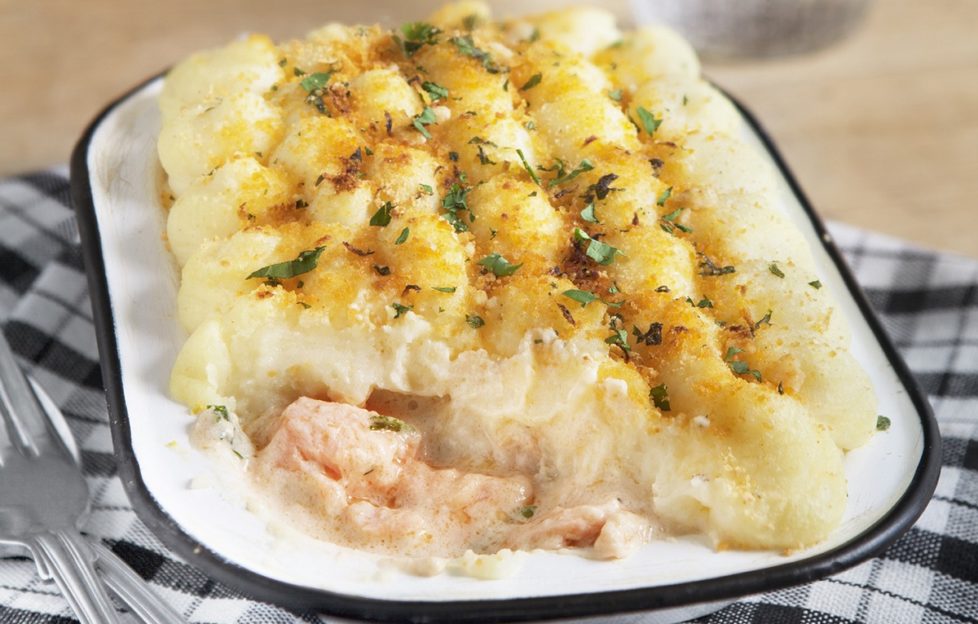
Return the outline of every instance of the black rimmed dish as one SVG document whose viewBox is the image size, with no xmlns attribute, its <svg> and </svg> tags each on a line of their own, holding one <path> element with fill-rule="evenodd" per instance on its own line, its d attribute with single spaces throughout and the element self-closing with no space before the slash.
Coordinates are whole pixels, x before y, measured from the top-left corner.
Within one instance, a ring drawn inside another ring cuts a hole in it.
<svg viewBox="0 0 978 624">
<path fill-rule="evenodd" d="M 160 123 L 156 102 L 162 79 L 156 76 L 113 102 L 89 126 L 74 151 L 71 164 L 72 196 L 80 227 L 119 473 L 137 514 L 168 547 L 212 577 L 252 597 L 296 610 L 313 609 L 337 616 L 376 621 L 487 622 L 580 618 L 643 612 L 650 622 L 674 622 L 702 615 L 740 597 L 816 580 L 853 566 L 877 554 L 908 530 L 931 499 L 940 470 L 940 436 L 929 406 L 875 315 L 824 227 L 766 133 L 741 105 L 746 138 L 767 154 L 780 174 L 783 209 L 811 244 L 822 282 L 834 292 L 853 330 L 853 353 L 870 374 L 883 412 L 891 419 L 892 427 L 846 457 L 851 499 L 842 526 L 821 545 L 795 554 L 714 552 L 699 538 L 682 538 L 649 546 L 621 562 L 595 562 L 571 555 L 536 553 L 524 554 L 522 567 L 509 579 L 482 581 L 449 575 L 424 578 L 388 571 L 378 575 L 378 557 L 298 538 L 285 540 L 238 501 L 213 487 L 187 487 L 199 476 L 215 470 L 213 464 L 189 446 L 187 410 L 168 398 L 167 381 L 174 356 L 186 337 L 176 320 L 175 305 L 178 271 L 163 242 L 164 222 L 155 142 Z"/>
</svg>

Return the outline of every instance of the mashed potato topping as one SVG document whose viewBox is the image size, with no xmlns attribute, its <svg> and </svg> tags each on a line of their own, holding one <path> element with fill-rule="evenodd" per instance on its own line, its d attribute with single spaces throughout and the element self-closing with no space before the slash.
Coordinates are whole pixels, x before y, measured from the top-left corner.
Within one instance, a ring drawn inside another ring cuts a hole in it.
<svg viewBox="0 0 978 624">
<path fill-rule="evenodd" d="M 193 56 L 170 71 L 162 94 L 159 154 L 172 195 L 167 227 L 169 243 L 182 270 L 177 310 L 189 337 L 172 369 L 171 394 L 198 415 L 197 443 L 234 452 L 250 483 L 304 531 L 327 540 L 372 551 L 414 556 L 453 556 L 513 549 L 589 547 L 596 557 L 620 557 L 656 535 L 706 533 L 718 548 L 793 549 L 819 542 L 840 522 L 846 503 L 844 452 L 865 443 L 875 428 L 875 399 L 867 376 L 850 354 L 848 328 L 819 277 L 802 235 L 776 211 L 777 186 L 768 162 L 741 141 L 741 119 L 732 105 L 699 76 L 699 63 L 686 41 L 659 27 L 621 34 L 608 13 L 584 8 L 495 23 L 482 3 L 464 1 L 396 29 L 331 24 L 280 46 L 257 34 Z"/>
</svg>

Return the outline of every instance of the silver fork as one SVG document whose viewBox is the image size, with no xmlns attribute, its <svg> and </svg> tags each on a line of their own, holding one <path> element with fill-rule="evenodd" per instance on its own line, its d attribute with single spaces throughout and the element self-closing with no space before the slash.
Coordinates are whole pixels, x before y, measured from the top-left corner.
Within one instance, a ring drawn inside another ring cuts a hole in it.
<svg viewBox="0 0 978 624">
<path fill-rule="evenodd" d="M 54 580 L 76 614 L 84 624 L 111 624 L 119 622 L 118 615 L 94 566 L 96 559 L 105 578 L 117 595 L 144 621 L 151 624 L 174 624 L 184 621 L 151 591 L 140 578 L 110 551 L 100 546 L 93 547 L 78 532 L 77 527 L 88 511 L 89 492 L 69 447 L 58 433 L 18 366 L 3 335 L 0 331 L 0 414 L 5 426 L 0 426 L 0 545 L 20 546 L 30 550 L 42 579 Z"/>
</svg>

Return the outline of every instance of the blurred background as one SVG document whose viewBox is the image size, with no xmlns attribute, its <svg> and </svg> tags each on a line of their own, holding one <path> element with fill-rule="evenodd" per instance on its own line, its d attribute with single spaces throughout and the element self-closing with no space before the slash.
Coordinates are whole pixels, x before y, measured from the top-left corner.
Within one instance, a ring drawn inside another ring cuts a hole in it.
<svg viewBox="0 0 978 624">
<path fill-rule="evenodd" d="M 629 27 L 639 18 L 657 17 L 685 27 L 687 35 L 709 53 L 703 68 L 708 77 L 748 105 L 772 134 L 818 210 L 827 217 L 912 240 L 928 246 L 978 257 L 978 0 L 737 0 L 615 0 L 601 3 Z M 244 31 L 266 32 L 276 39 L 292 38 L 328 21 L 399 23 L 419 19 L 442 2 L 436 0 L 172 0 L 145 2 L 130 0 L 0 0 L 0 177 L 66 162 L 74 143 L 90 119 L 112 98 L 197 49 L 220 45 Z M 499 16 L 557 8 L 570 3 L 553 0 L 498 0 L 490 2 Z M 730 14 L 731 7 L 760 7 L 759 14 Z M 790 19 L 801 8 L 809 12 L 804 26 Z M 800 53 L 825 42 L 829 47 Z"/>
</svg>

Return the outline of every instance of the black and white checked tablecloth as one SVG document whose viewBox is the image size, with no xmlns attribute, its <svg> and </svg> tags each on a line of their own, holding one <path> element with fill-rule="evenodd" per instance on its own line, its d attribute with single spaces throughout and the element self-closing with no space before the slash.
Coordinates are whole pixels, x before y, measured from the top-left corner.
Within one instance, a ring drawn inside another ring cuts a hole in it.
<svg viewBox="0 0 978 624">
<path fill-rule="evenodd" d="M 748 598 L 701 620 L 709 624 L 735 623 L 978 622 L 978 261 L 923 251 L 893 239 L 833 223 L 830 229 L 935 409 L 944 439 L 943 470 L 935 496 L 917 524 L 883 555 L 839 575 L 807 585 Z M 327 622 L 312 613 L 295 614 L 246 599 L 172 556 L 136 517 L 116 475 L 90 307 L 73 215 L 68 205 L 68 182 L 63 169 L 0 180 L 0 322 L 16 354 L 64 411 L 81 448 L 85 473 L 94 496 L 93 511 L 84 531 L 123 558 L 191 622 L 242 623 Z M 56 589 L 38 580 L 31 560 L 0 556 L 0 624 L 68 623 L 75 621 Z"/>
</svg>

